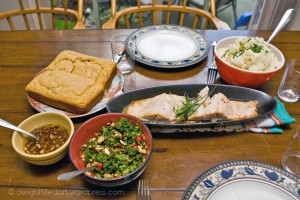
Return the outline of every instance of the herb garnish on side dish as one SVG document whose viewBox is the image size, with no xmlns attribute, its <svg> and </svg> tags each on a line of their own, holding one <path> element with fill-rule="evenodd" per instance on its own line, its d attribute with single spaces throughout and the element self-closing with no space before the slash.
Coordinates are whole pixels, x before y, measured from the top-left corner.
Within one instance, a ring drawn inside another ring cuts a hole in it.
<svg viewBox="0 0 300 200">
<path fill-rule="evenodd" d="M 241 42 L 239 42 L 239 50 L 233 53 L 232 54 L 233 58 L 238 57 L 244 54 L 246 50 L 253 50 L 251 51 L 255 53 L 259 53 L 263 50 L 265 50 L 266 53 L 268 53 L 268 51 L 264 49 L 265 48 L 261 45 L 255 43 L 253 44 L 248 48 L 246 48 L 245 44 L 249 42 L 253 39 L 254 40 L 259 43 L 259 41 L 258 41 L 254 38 L 249 38 L 245 43 Z M 225 52 L 221 57 L 223 58 L 228 53 L 229 49 L 225 51 Z"/>
</svg>

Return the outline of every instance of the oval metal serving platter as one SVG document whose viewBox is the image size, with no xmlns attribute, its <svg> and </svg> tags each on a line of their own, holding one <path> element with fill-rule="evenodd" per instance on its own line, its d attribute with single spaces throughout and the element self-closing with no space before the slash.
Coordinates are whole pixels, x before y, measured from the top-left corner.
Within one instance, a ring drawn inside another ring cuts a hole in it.
<svg viewBox="0 0 300 200">
<path fill-rule="evenodd" d="M 243 120 L 228 121 L 206 122 L 189 123 L 177 124 L 164 123 L 148 122 L 144 122 L 151 128 L 160 127 L 165 128 L 180 129 L 188 127 L 195 127 L 199 128 L 203 127 L 220 126 L 237 124 L 255 119 L 266 115 L 271 112 L 276 108 L 277 104 L 274 98 L 267 94 L 258 90 L 235 86 L 224 85 L 220 85 L 194 84 L 186 84 L 182 85 L 173 85 L 154 87 L 142 89 L 126 93 L 113 98 L 108 103 L 106 107 L 109 112 L 116 113 L 122 113 L 125 108 L 133 101 L 148 98 L 150 98 L 163 93 L 168 93 L 180 95 L 187 95 L 190 97 L 196 97 L 200 90 L 207 86 L 211 89 L 215 88 L 211 95 L 211 96 L 219 92 L 223 93 L 228 98 L 232 100 L 247 101 L 254 100 L 258 100 L 258 116 L 251 118 Z"/>
</svg>

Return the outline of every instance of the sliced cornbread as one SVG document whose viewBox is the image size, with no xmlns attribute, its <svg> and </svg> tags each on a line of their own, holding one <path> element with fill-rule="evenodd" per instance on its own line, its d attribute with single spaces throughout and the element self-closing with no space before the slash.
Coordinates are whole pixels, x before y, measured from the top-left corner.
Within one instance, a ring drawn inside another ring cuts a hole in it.
<svg viewBox="0 0 300 200">
<path fill-rule="evenodd" d="M 111 83 L 117 72 L 116 64 L 109 60 L 90 56 L 68 50 L 65 50 L 58 55 L 52 62 L 27 85 L 25 89 L 29 96 L 45 104 L 74 113 L 85 113 L 92 109 L 103 97 L 105 93 L 109 88 Z"/>
</svg>

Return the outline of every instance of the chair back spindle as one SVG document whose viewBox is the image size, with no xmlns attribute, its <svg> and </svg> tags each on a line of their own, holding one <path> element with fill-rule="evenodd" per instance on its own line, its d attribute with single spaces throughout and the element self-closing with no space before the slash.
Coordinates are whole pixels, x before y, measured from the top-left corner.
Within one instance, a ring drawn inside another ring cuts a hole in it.
<svg viewBox="0 0 300 200">
<path fill-rule="evenodd" d="M 189 21 L 193 29 L 199 28 L 200 21 L 204 24 L 205 29 L 211 28 L 218 29 L 225 29 L 230 30 L 229 25 L 216 17 L 216 4 L 215 0 L 210 0 L 210 12 L 199 8 L 187 6 L 187 0 L 181 0 L 180 3 L 175 5 L 172 0 L 165 0 L 165 4 L 161 5 L 157 4 L 157 0 L 152 0 L 151 4 L 143 5 L 141 0 L 136 0 L 136 5 L 128 8 L 117 10 L 118 6 L 117 7 L 118 0 L 111 0 L 111 17 L 102 27 L 103 29 L 128 28 L 140 28 L 146 25 L 145 19 L 152 24 L 149 25 L 156 25 L 160 23 L 169 24 L 175 24 L 179 25 L 184 26 L 186 21 Z M 158 12 L 163 12 L 164 22 L 159 21 L 157 16 Z M 176 12 L 179 20 L 175 23 L 172 17 Z M 133 24 L 131 19 L 135 18 L 137 19 L 137 23 Z M 142 15 L 148 13 L 149 16 L 144 16 Z"/>
<path fill-rule="evenodd" d="M 15 10 L 7 11 L 3 13 L 0 13 L 0 20 L 6 20 L 12 32 L 17 30 L 16 24 L 13 19 L 22 16 L 18 19 L 22 19 L 27 30 L 32 30 L 33 28 L 30 23 L 29 16 L 32 16 L 32 19 L 37 19 L 39 27 L 39 30 L 44 30 L 46 29 L 45 25 L 45 21 L 44 16 L 49 15 L 52 29 L 57 29 L 57 21 L 58 17 L 61 17 L 63 22 L 63 29 L 68 29 L 69 27 L 68 25 L 71 20 L 75 24 L 74 29 L 84 29 L 85 27 L 84 22 L 83 24 L 84 19 L 83 14 L 83 4 L 84 4 L 83 0 L 78 0 L 78 11 L 74 10 L 68 8 L 68 0 L 63 0 L 63 7 L 55 7 L 54 0 L 50 0 L 50 7 L 42 7 L 39 0 L 34 0 L 35 6 L 33 7 L 25 7 L 23 0 L 18 0 L 19 9 Z M 0 26 L 0 30 L 2 30 L 1 28 Z"/>
</svg>

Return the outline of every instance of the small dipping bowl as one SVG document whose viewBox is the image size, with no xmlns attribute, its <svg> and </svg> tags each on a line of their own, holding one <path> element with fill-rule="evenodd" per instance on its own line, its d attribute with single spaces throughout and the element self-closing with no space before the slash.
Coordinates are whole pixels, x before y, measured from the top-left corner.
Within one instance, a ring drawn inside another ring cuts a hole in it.
<svg viewBox="0 0 300 200">
<path fill-rule="evenodd" d="M 69 136 L 66 142 L 62 146 L 55 150 L 51 152 L 43 154 L 37 155 L 29 154 L 24 152 L 24 145 L 25 141 L 28 136 L 24 134 L 14 131 L 12 138 L 12 145 L 17 154 L 21 157 L 26 161 L 33 164 L 38 165 L 49 165 L 57 162 L 63 158 L 67 154 L 68 150 L 68 146 L 74 132 L 74 127 L 73 123 L 70 118 L 63 114 L 55 112 L 42 112 L 44 113 L 39 113 L 31 116 L 24 120 L 18 127 L 25 130 L 29 132 L 33 131 L 36 128 L 38 128 L 44 125 L 48 125 L 48 124 L 61 126 L 65 128 L 68 132 Z"/>
</svg>

